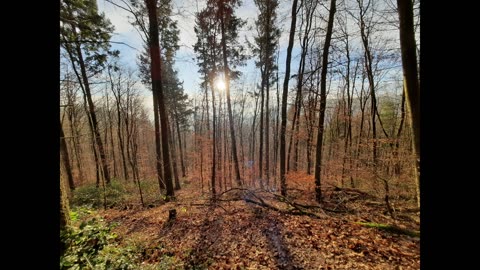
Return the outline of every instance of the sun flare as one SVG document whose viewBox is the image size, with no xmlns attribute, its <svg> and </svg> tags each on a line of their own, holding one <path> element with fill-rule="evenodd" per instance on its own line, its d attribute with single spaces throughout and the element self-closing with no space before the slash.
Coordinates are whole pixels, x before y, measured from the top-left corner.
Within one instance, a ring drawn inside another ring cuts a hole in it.
<svg viewBox="0 0 480 270">
<path fill-rule="evenodd" d="M 226 89 L 226 85 L 224 80 L 222 79 L 224 78 L 217 78 L 215 84 L 216 88 L 221 91 L 224 91 Z"/>
</svg>

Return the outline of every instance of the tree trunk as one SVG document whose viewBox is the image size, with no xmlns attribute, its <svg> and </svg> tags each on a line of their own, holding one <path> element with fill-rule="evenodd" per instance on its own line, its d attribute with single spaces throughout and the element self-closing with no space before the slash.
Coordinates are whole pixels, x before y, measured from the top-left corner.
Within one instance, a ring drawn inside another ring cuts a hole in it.
<svg viewBox="0 0 480 270">
<path fill-rule="evenodd" d="M 177 162 L 176 153 L 176 149 L 174 141 L 174 136 L 175 130 L 173 126 L 174 125 L 173 121 L 175 120 L 173 114 L 172 117 L 172 126 L 169 125 L 168 130 L 169 128 L 169 136 L 170 150 L 172 163 L 175 188 L 175 190 L 180 190 L 181 188 L 179 179 Z"/>
<path fill-rule="evenodd" d="M 174 192 L 169 154 L 168 133 L 168 117 L 166 113 L 162 85 L 162 81 L 160 55 L 159 35 L 156 0 L 145 0 L 148 11 L 149 23 L 149 47 L 151 63 L 152 90 L 157 96 L 157 101 L 159 109 L 160 117 L 162 148 L 163 160 L 164 178 L 166 185 L 166 200 L 169 200 L 174 197 Z"/>
<path fill-rule="evenodd" d="M 243 96 L 241 112 L 241 116 L 239 128 L 240 138 L 241 154 L 242 170 L 244 176 L 245 174 L 245 154 L 243 138 L 243 133 L 244 113 L 246 98 L 244 94 Z"/>
<path fill-rule="evenodd" d="M 178 114 L 175 119 L 177 132 L 178 138 L 178 143 L 179 151 L 181 166 L 182 173 L 182 177 L 186 177 L 186 169 L 184 161 L 184 157 L 182 149 L 182 140 L 180 131 L 180 127 L 178 118 Z"/>
<path fill-rule="evenodd" d="M 83 184 L 84 178 L 85 180 L 81 158 L 81 153 L 79 139 L 79 134 L 78 129 L 76 123 L 76 119 L 77 117 L 75 112 L 74 111 L 73 104 L 74 104 L 73 100 L 69 99 L 69 104 L 71 104 L 68 109 L 67 112 L 70 127 L 73 145 L 74 153 L 75 155 L 77 168 L 79 172 L 79 182 Z"/>
<path fill-rule="evenodd" d="M 261 72 L 261 88 L 260 95 L 261 93 L 260 110 L 260 114 L 259 145 L 259 158 L 258 162 L 259 164 L 258 169 L 259 167 L 258 174 L 258 181 L 260 182 L 260 186 L 262 189 L 264 188 L 262 176 L 263 176 L 263 150 L 264 128 L 264 107 L 265 99 L 264 95 L 265 81 L 265 69 L 262 69 Z"/>
<path fill-rule="evenodd" d="M 323 51 L 322 59 L 322 63 L 321 80 L 320 87 L 321 91 L 320 96 L 320 110 L 318 131 L 317 138 L 316 160 L 315 165 L 315 185 L 316 201 L 320 203 L 322 201 L 321 184 L 321 170 L 322 148 L 324 128 L 324 123 L 326 103 L 326 81 L 329 49 L 331 40 L 334 21 L 334 15 L 336 11 L 336 0 L 331 0 L 329 16 Z"/>
<path fill-rule="evenodd" d="M 159 185 L 159 189 L 161 195 L 161 191 L 166 189 L 166 185 L 163 177 L 162 160 L 161 144 L 160 129 L 159 119 L 158 104 L 157 96 L 154 91 L 153 94 L 153 102 L 154 116 L 155 138 L 155 146 L 156 154 L 155 159 L 156 157 L 156 164 L 157 178 Z"/>
<path fill-rule="evenodd" d="M 218 133 L 217 136 L 218 140 L 213 143 L 216 143 L 217 145 L 218 156 L 216 161 L 214 161 L 218 163 L 219 175 L 218 183 L 219 185 L 219 190 L 221 193 L 222 189 L 222 179 L 224 176 L 224 164 L 222 161 L 222 142 L 223 144 L 222 135 L 222 96 L 220 91 L 218 91 L 219 95 L 218 110 L 218 116 L 217 120 L 218 122 L 216 124 L 218 128 L 217 129 Z"/>
<path fill-rule="evenodd" d="M 296 125 L 297 120 L 298 110 L 297 106 L 299 97 L 298 92 L 297 92 L 295 100 L 295 108 L 291 126 L 291 135 L 289 141 L 288 151 L 287 156 L 287 172 L 291 171 L 290 170 L 291 158 L 290 159 L 292 147 L 293 141 L 295 134 L 294 130 Z"/>
<path fill-rule="evenodd" d="M 231 140 L 232 146 L 232 153 L 234 161 L 236 182 L 237 186 L 242 186 L 239 167 L 235 134 L 233 118 L 232 110 L 231 106 L 230 89 L 230 80 L 228 63 L 227 58 L 226 38 L 225 29 L 225 25 L 224 18 L 225 14 L 222 14 L 221 19 L 221 28 L 222 40 L 221 38 L 222 47 L 223 59 L 226 89 L 228 112 L 229 119 Z"/>
<path fill-rule="evenodd" d="M 280 104 L 279 83 L 279 75 L 278 70 L 277 68 L 276 77 L 276 102 L 277 100 L 276 113 L 275 129 L 274 140 L 274 163 L 273 161 L 274 167 L 273 166 L 274 172 L 274 187 L 277 188 L 277 165 L 278 159 L 279 133 L 279 129 L 280 123 L 279 119 L 280 111 Z M 279 49 L 277 52 L 277 65 L 278 67 L 279 57 Z"/>
<path fill-rule="evenodd" d="M 378 157 L 377 144 L 376 121 L 376 109 L 377 105 L 375 91 L 375 84 L 373 72 L 373 57 L 370 50 L 369 43 L 369 37 L 365 30 L 365 24 L 364 19 L 365 15 L 360 2 L 359 3 L 359 7 L 361 12 L 360 17 L 360 32 L 363 45 L 365 51 L 364 55 L 366 71 L 367 71 L 367 76 L 369 83 L 370 92 L 371 100 L 371 109 L 370 107 L 371 115 L 372 135 L 373 151 L 372 149 L 373 165 L 373 170 L 375 178 L 377 177 L 377 169 Z"/>
<path fill-rule="evenodd" d="M 405 92 L 403 89 L 402 93 L 401 106 L 401 118 L 399 126 L 397 132 L 395 140 L 395 148 L 393 154 L 395 163 L 394 168 L 394 172 L 398 177 L 400 174 L 401 167 L 400 165 L 401 163 L 398 157 L 399 152 L 400 140 L 401 133 L 402 131 L 405 118 Z"/>
<path fill-rule="evenodd" d="M 255 106 L 253 119 L 252 124 L 252 129 L 251 134 L 252 142 L 250 145 L 250 167 L 252 171 L 254 171 L 255 165 L 255 156 L 256 132 L 256 122 L 258 105 L 258 101 L 259 99 L 257 95 L 255 94 L 254 93 L 255 102 Z M 252 174 L 252 179 L 254 176 L 254 174 Z"/>
<path fill-rule="evenodd" d="M 287 117 L 287 106 L 288 90 L 288 86 L 290 75 L 290 69 L 291 57 L 293 46 L 295 30 L 296 21 L 297 7 L 298 0 L 293 0 L 292 7 L 291 18 L 291 24 L 289 37 L 289 41 L 287 49 L 286 66 L 285 77 L 283 86 L 282 101 L 282 115 L 280 137 L 280 175 L 281 195 L 286 197 L 287 193 L 287 189 L 285 172 L 285 141 Z"/>
<path fill-rule="evenodd" d="M 269 81 L 270 76 L 270 72 L 268 66 L 266 68 L 267 83 L 266 84 L 266 96 L 265 109 L 266 113 L 265 118 L 265 172 L 266 184 L 268 188 L 270 188 L 270 184 L 269 180 L 270 176 L 270 163 L 269 165 L 270 159 L 270 147 L 269 140 L 270 132 L 269 134 L 270 124 L 270 117 L 269 102 L 270 80 Z"/>
<path fill-rule="evenodd" d="M 111 112 L 108 108 L 108 121 L 110 134 L 110 142 L 112 154 L 113 166 L 113 174 L 114 178 L 117 178 L 118 176 L 117 165 L 116 160 L 115 149 L 113 131 L 113 117 L 111 116 Z M 108 94 L 107 96 L 107 109 L 108 107 Z"/>
<path fill-rule="evenodd" d="M 73 179 L 72 171 L 71 169 L 69 155 L 67 147 L 65 140 L 65 136 L 63 130 L 62 124 L 60 121 L 60 150 L 62 158 L 62 159 L 67 177 L 70 190 L 75 190 L 75 185 Z"/>
<path fill-rule="evenodd" d="M 120 88 L 121 86 L 119 82 L 117 85 L 118 94 L 115 89 L 115 85 L 109 69 L 108 72 L 110 80 L 111 88 L 112 92 L 114 95 L 117 112 L 117 133 L 119 144 L 120 152 L 122 160 L 122 164 L 124 180 L 128 180 L 128 171 L 126 163 L 125 148 L 122 131 L 122 123 L 121 110 L 122 112 L 121 103 L 121 97 Z"/>
<path fill-rule="evenodd" d="M 65 190 L 65 186 L 64 181 L 62 176 L 60 176 L 60 181 L 59 185 L 60 191 L 60 231 L 63 231 L 67 229 L 70 224 L 70 213 L 68 198 L 68 191 Z M 60 241 L 60 255 L 64 254 L 66 247 L 59 237 Z"/>
<path fill-rule="evenodd" d="M 216 150 L 217 152 L 216 145 L 216 119 L 215 98 L 215 93 L 213 83 L 213 79 L 210 79 L 210 82 L 212 94 L 212 110 L 213 114 L 212 123 L 213 123 L 212 128 L 212 136 L 213 134 L 212 143 L 212 161 L 211 176 L 212 196 L 212 200 L 216 202 L 216 185 L 215 187 L 216 181 Z"/>
<path fill-rule="evenodd" d="M 420 208 L 420 90 L 418 77 L 415 40 L 415 34 L 413 24 L 413 5 L 411 0 L 397 0 L 400 23 L 400 38 L 402 57 L 403 72 L 404 74 L 405 90 L 408 102 L 408 106 L 410 114 L 412 134 L 413 134 L 413 145 L 415 160 L 415 175 L 417 199 L 417 204 Z"/>
<path fill-rule="evenodd" d="M 96 143 L 97 144 L 103 171 L 103 175 L 105 180 L 107 184 L 110 184 L 110 177 L 103 144 L 98 126 L 98 122 L 96 117 L 95 108 L 91 95 L 90 87 L 88 79 L 82 51 L 78 42 L 76 47 L 78 56 L 78 62 L 80 65 L 80 69 L 87 101 L 88 105 L 88 112 L 91 118 L 94 136 Z"/>
</svg>

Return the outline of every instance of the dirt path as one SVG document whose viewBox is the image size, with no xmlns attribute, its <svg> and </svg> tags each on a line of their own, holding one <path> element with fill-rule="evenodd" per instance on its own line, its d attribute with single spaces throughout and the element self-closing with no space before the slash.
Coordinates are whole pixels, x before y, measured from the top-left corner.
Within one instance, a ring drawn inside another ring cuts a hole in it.
<svg viewBox="0 0 480 270">
<path fill-rule="evenodd" d="M 403 235 L 398 235 L 360 226 L 343 218 L 330 217 L 319 219 L 303 216 L 294 216 L 281 213 L 244 201 L 223 202 L 220 207 L 199 206 L 206 203 L 203 197 L 192 195 L 192 190 L 184 189 L 179 194 L 179 202 L 189 201 L 192 205 L 170 203 L 153 208 L 139 211 L 132 210 L 124 211 L 110 209 L 103 213 L 109 221 L 119 221 L 118 234 L 144 249 L 144 263 L 155 264 L 171 261 L 171 269 L 327 269 L 419 269 L 420 259 L 420 240 Z M 177 208 L 178 214 L 176 221 L 167 226 L 168 209 Z"/>
</svg>

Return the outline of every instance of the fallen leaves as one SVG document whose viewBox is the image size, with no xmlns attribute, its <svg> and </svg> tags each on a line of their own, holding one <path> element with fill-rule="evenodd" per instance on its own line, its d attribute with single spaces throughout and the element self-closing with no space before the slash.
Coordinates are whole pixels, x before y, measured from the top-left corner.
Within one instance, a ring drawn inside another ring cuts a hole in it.
<svg viewBox="0 0 480 270">
<path fill-rule="evenodd" d="M 106 219 L 120 224 L 115 230 L 125 240 L 134 237 L 150 248 L 145 261 L 149 263 L 158 263 L 166 256 L 172 256 L 183 265 L 181 269 L 405 269 L 419 269 L 420 261 L 420 244 L 418 240 L 405 235 L 394 234 L 360 226 L 354 222 L 363 221 L 385 223 L 392 223 L 387 216 L 371 214 L 377 213 L 373 207 L 382 207 L 377 205 L 366 206 L 352 199 L 345 202 L 344 209 L 355 207 L 360 214 L 333 214 L 328 217 L 314 218 L 303 215 L 289 215 L 240 201 L 232 201 L 222 204 L 223 208 L 205 207 L 181 207 L 172 202 L 149 209 L 137 211 L 130 210 L 124 211 L 112 209 L 103 212 Z M 170 227 L 163 227 L 169 215 L 167 210 L 176 207 L 187 210 L 178 212 L 177 220 Z M 178 193 L 178 201 L 187 200 L 191 203 L 202 196 L 192 196 L 193 191 L 187 188 Z M 401 228 L 418 229 L 414 223 L 402 221 Z M 298 191 L 298 198 L 305 204 L 314 205 L 313 200 L 301 197 Z M 274 206 L 279 208 L 286 205 L 281 203 Z M 307 178 L 298 181 L 307 183 Z M 267 197 L 262 198 L 273 204 Z"/>
</svg>

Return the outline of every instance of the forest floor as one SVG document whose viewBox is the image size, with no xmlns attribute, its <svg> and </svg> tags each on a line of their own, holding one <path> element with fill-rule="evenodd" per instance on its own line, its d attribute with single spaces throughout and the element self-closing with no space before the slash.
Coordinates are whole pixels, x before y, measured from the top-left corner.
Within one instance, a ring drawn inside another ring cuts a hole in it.
<svg viewBox="0 0 480 270">
<path fill-rule="evenodd" d="M 295 181 L 288 181 L 289 194 L 287 202 L 269 192 L 260 190 L 231 190 L 218 197 L 222 200 L 215 205 L 211 203 L 206 192 L 202 193 L 198 185 L 188 184 L 176 193 L 176 201 L 165 203 L 151 204 L 148 208 L 126 207 L 119 209 L 110 209 L 98 212 L 109 222 L 114 222 L 119 225 L 114 229 L 124 243 L 142 243 L 143 248 L 142 253 L 144 264 L 158 265 L 169 259 L 168 269 L 420 269 L 420 236 L 411 236 L 400 232 L 365 226 L 360 223 L 393 225 L 401 230 L 419 231 L 420 223 L 418 210 L 395 202 L 395 219 L 387 212 L 382 200 L 356 190 L 328 187 L 323 191 L 325 200 L 322 206 L 325 210 L 315 207 L 298 208 L 294 205 L 319 205 L 314 202 L 313 188 L 305 185 L 314 181 L 297 177 Z M 169 209 L 177 209 L 177 218 L 168 223 Z"/>
</svg>

